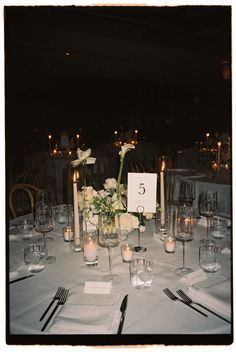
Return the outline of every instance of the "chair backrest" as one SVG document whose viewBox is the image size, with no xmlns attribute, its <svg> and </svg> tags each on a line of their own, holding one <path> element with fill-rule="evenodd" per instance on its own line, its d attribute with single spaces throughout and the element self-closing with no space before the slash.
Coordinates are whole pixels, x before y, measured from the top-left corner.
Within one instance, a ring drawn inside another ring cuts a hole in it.
<svg viewBox="0 0 236 352">
<path fill-rule="evenodd" d="M 11 214 L 13 218 L 33 211 L 37 195 L 40 190 L 40 189 L 33 185 L 25 183 L 17 183 L 11 187 L 9 194 L 9 207 Z M 19 206 L 20 203 L 20 208 Z"/>
</svg>

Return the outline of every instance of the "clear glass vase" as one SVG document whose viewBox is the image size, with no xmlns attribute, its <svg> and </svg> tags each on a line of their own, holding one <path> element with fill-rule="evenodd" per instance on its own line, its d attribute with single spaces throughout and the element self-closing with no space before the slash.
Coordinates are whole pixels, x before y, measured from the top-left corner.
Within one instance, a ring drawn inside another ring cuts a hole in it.
<svg viewBox="0 0 236 352">
<path fill-rule="evenodd" d="M 98 227 L 99 235 L 99 245 L 103 247 L 107 247 L 108 249 L 109 265 L 109 274 L 104 276 L 104 280 L 111 281 L 114 283 L 119 282 L 120 280 L 119 276 L 112 273 L 111 257 L 112 247 L 118 246 L 120 242 L 119 230 L 117 226 L 116 214 L 114 213 L 107 212 L 99 215 Z"/>
</svg>

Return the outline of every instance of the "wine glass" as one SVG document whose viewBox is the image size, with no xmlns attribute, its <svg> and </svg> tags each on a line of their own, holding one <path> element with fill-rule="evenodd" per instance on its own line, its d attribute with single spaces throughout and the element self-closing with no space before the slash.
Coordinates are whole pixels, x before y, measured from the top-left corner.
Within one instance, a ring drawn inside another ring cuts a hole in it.
<svg viewBox="0 0 236 352">
<path fill-rule="evenodd" d="M 116 283 L 120 281 L 120 277 L 117 275 L 112 273 L 112 267 L 111 260 L 112 248 L 118 246 L 120 242 L 119 236 L 119 232 L 116 225 L 116 218 L 114 213 L 104 213 L 99 215 L 98 229 L 99 231 L 99 245 L 103 247 L 107 247 L 108 249 L 109 265 L 109 274 L 104 276 L 104 280 L 109 281 L 113 281 L 111 282 Z"/>
<path fill-rule="evenodd" d="M 179 205 L 184 205 L 192 206 L 193 200 L 194 202 L 196 192 L 195 181 L 193 180 L 188 179 L 186 180 L 182 180 L 180 183 L 179 193 L 179 197 L 178 199 Z"/>
<path fill-rule="evenodd" d="M 56 261 L 56 257 L 54 256 L 48 256 L 47 243 L 47 233 L 53 230 L 53 211 L 52 206 L 51 204 L 47 204 L 41 201 L 40 201 L 36 203 L 35 216 L 35 230 L 38 232 L 42 233 L 45 246 L 46 257 L 46 261 L 48 264 L 52 263 Z"/>
<path fill-rule="evenodd" d="M 208 192 L 204 192 L 200 193 L 199 198 L 199 214 L 207 218 L 207 240 L 209 239 L 210 223 L 211 218 L 216 214 L 217 206 L 217 192 L 213 191 L 206 191 Z"/>
<path fill-rule="evenodd" d="M 178 241 L 182 242 L 183 246 L 183 266 L 176 269 L 175 271 L 177 275 L 179 275 L 183 276 L 187 274 L 192 272 L 193 270 L 190 268 L 185 267 L 185 243 L 193 240 L 194 236 L 194 227 L 195 221 L 193 208 L 189 206 L 183 205 L 185 206 L 180 206 L 176 209 L 175 226 L 174 231 L 177 242 Z"/>
</svg>

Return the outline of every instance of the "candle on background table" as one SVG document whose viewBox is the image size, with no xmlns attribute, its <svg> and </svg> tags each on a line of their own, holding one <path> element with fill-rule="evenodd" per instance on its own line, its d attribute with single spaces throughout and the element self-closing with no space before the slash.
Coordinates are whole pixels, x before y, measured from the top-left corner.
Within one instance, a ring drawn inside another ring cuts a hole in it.
<svg viewBox="0 0 236 352">
<path fill-rule="evenodd" d="M 133 257 L 133 253 L 134 249 L 132 245 L 128 244 L 123 244 L 121 248 L 123 261 L 125 262 L 129 262 L 131 261 Z"/>
<path fill-rule="evenodd" d="M 208 152 L 209 144 L 209 138 L 210 134 L 208 133 L 206 133 L 206 149 Z"/>
<path fill-rule="evenodd" d="M 77 184 L 79 176 L 79 175 L 78 171 L 74 171 L 73 176 L 73 196 L 74 214 L 74 235 L 75 239 L 73 240 L 77 241 L 77 244 L 81 243 L 80 242 L 80 229 L 79 218 L 78 199 L 78 195 Z"/>
<path fill-rule="evenodd" d="M 52 135 L 50 134 L 48 134 L 49 146 L 49 154 L 51 154 L 51 143 Z"/>
<path fill-rule="evenodd" d="M 78 133 L 76 136 L 76 145 L 78 149 L 79 147 L 79 140 L 80 136 Z"/>
<path fill-rule="evenodd" d="M 220 158 L 221 148 L 221 144 L 220 140 L 217 144 L 218 148 L 217 159 L 217 172 L 219 172 L 220 168 Z"/>
<path fill-rule="evenodd" d="M 165 225 L 165 192 L 164 179 L 165 161 L 163 160 L 162 162 L 160 174 L 160 197 L 161 217 L 161 225 Z"/>
</svg>

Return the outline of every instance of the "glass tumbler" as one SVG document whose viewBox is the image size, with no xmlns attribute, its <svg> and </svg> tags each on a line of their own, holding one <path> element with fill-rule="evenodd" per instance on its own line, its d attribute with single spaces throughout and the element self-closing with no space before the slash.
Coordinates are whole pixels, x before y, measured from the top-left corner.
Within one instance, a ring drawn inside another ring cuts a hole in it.
<svg viewBox="0 0 236 352">
<path fill-rule="evenodd" d="M 41 244 L 31 244 L 25 248 L 24 249 L 24 260 L 27 270 L 33 273 L 37 273 L 40 272 L 45 269 L 46 263 L 46 253 L 45 246 L 42 242 Z"/>
<path fill-rule="evenodd" d="M 131 282 L 133 288 L 138 289 L 146 289 L 150 287 L 152 285 L 153 281 L 153 262 L 151 259 L 142 257 L 138 257 L 138 258 L 133 259 L 130 264 L 130 268 Z"/>
<path fill-rule="evenodd" d="M 210 273 L 217 272 L 221 267 L 221 259 L 220 261 L 221 252 L 220 248 L 214 244 L 214 242 L 211 243 L 210 240 L 208 243 L 204 242 L 200 245 L 199 250 L 199 264 L 202 269 L 206 272 L 212 272 Z"/>
</svg>

